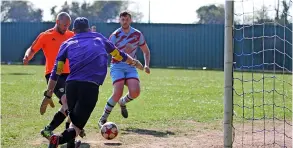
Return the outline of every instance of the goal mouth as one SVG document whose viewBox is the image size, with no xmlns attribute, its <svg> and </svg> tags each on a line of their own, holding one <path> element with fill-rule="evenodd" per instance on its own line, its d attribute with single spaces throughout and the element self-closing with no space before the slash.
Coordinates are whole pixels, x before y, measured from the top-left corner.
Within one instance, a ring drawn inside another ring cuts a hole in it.
<svg viewBox="0 0 293 148">
<path fill-rule="evenodd" d="M 265 147 L 269 146 L 284 147 L 292 147 L 292 21 L 293 19 L 292 0 L 265 0 L 261 1 L 251 0 L 237 0 L 233 1 L 226 1 L 225 18 L 225 102 L 225 110 L 224 123 L 231 123 L 230 128 L 228 125 L 224 126 L 224 143 L 225 147 Z M 232 40 L 232 43 L 227 42 Z M 231 88 L 228 87 L 231 83 Z"/>
</svg>

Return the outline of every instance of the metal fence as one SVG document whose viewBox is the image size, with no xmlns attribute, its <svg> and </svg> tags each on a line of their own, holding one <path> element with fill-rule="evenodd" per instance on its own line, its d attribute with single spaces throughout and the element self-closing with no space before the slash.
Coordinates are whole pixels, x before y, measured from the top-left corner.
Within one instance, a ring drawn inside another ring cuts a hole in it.
<svg viewBox="0 0 293 148">
<path fill-rule="evenodd" d="M 207 69 L 223 69 L 224 53 L 224 25 L 188 24 L 132 24 L 132 26 L 140 30 L 144 35 L 151 51 L 151 67 L 168 67 L 191 68 L 198 68 L 207 67 Z M 1 23 L 1 33 L 2 31 L 1 46 L 2 51 L 1 58 L 1 62 L 21 62 L 25 51 L 31 44 L 40 32 L 44 31 L 54 26 L 54 23 L 41 22 L 43 23 Z M 251 53 L 252 46 L 251 43 L 254 42 L 253 46 L 258 46 L 254 48 L 257 49 L 260 47 L 266 46 L 266 48 L 270 48 L 269 46 L 273 46 L 272 48 L 276 48 L 284 50 L 284 46 L 286 46 L 286 51 L 291 52 L 292 50 L 292 46 L 288 46 L 280 40 L 276 46 L 273 44 L 267 45 L 262 45 L 262 39 L 253 39 L 251 40 L 246 40 L 235 46 L 235 50 Z M 93 23 L 91 24 L 97 26 L 97 30 L 107 37 L 117 28 L 119 27 L 119 24 L 111 23 Z M 286 35 L 286 40 L 292 41 L 292 35 L 289 29 L 286 34 L 283 28 L 278 28 L 279 36 L 284 37 L 284 32 Z M 235 39 L 243 38 L 243 33 L 248 37 L 251 31 L 247 28 L 244 32 L 235 32 Z M 234 61 L 248 66 L 252 59 L 248 59 L 244 61 L 239 61 L 236 55 Z M 41 51 L 33 61 L 40 64 L 43 56 Z M 254 28 L 255 34 L 263 34 L 263 29 L 261 26 L 258 28 Z M 268 33 L 274 32 L 274 27 L 267 26 L 265 31 Z M 272 53 L 267 53 L 265 57 L 268 61 L 273 57 Z M 140 50 L 138 53 L 138 58 L 143 61 L 143 56 Z M 287 61 L 287 67 L 292 69 L 292 61 Z M 262 61 L 262 56 L 258 59 Z M 282 58 L 279 58 L 280 62 L 282 62 Z M 268 38 L 264 38 L 267 40 L 272 40 Z M 292 55 L 292 52 L 287 54 Z"/>
</svg>

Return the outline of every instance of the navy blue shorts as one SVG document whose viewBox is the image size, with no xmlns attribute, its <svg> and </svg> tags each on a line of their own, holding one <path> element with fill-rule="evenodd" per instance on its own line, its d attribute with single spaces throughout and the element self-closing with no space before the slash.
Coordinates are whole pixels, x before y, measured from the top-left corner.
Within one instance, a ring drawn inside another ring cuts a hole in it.
<svg viewBox="0 0 293 148">
<path fill-rule="evenodd" d="M 66 80 L 69 74 L 61 74 L 58 80 L 54 90 L 54 94 L 56 95 L 59 100 L 59 102 L 62 106 L 61 98 L 65 93 L 65 88 Z M 47 85 L 50 77 L 50 74 L 46 74 L 48 75 L 45 75 L 47 81 Z"/>
</svg>

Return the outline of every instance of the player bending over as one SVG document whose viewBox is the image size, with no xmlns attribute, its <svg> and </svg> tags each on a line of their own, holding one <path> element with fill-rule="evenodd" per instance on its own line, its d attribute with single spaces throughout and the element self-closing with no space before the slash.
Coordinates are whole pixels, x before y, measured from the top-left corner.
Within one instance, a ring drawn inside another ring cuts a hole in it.
<svg viewBox="0 0 293 148">
<path fill-rule="evenodd" d="M 26 66 L 28 63 L 41 48 L 42 48 L 44 54 L 46 59 L 45 70 L 45 77 L 48 84 L 49 77 L 54 65 L 55 60 L 57 56 L 59 49 L 62 43 L 63 42 L 68 39 L 74 35 L 74 33 L 68 30 L 71 23 L 71 19 L 68 13 L 62 12 L 57 15 L 55 27 L 46 31 L 39 34 L 39 35 L 32 44 L 30 48 L 28 48 L 24 56 L 23 62 Z M 52 131 L 56 129 L 65 119 L 67 116 L 67 107 L 65 91 L 65 81 L 70 71 L 68 62 L 66 62 L 63 71 L 55 88 L 53 92 L 59 99 L 59 103 L 63 106 L 59 110 L 54 116 L 50 124 L 45 127 L 41 132 L 42 136 L 48 139 L 52 135 Z M 50 103 L 51 106 L 54 107 L 54 102 L 49 102 L 45 99 L 42 103 L 40 110 L 42 116 L 46 111 L 47 104 Z M 66 129 L 68 128 L 70 123 L 70 119 L 68 119 L 66 123 Z M 73 142 L 68 143 L 68 147 L 74 144 L 74 140 Z M 80 136 L 84 136 L 83 132 Z"/>
<path fill-rule="evenodd" d="M 116 104 L 118 100 L 121 108 L 121 113 L 124 118 L 128 118 L 128 113 L 126 108 L 126 104 L 139 96 L 140 92 L 140 88 L 138 72 L 137 72 L 136 68 L 123 62 L 118 61 L 112 58 L 110 69 L 110 74 L 112 79 L 114 90 L 113 88 L 113 93 L 106 103 L 103 115 L 101 117 L 98 124 L 100 127 L 106 122 L 109 115 Z M 131 15 L 127 12 L 121 12 L 120 15 L 120 21 L 121 27 L 112 33 L 110 37 L 110 41 L 120 50 L 128 53 L 131 57 L 136 58 L 136 52 L 138 47 L 140 47 L 144 54 L 145 64 L 144 68 L 146 73 L 149 74 L 150 72 L 149 64 L 150 62 L 150 52 L 143 35 L 140 31 L 130 26 L 131 20 Z M 129 92 L 122 98 L 123 93 L 124 85 L 125 83 L 128 87 Z"/>
<path fill-rule="evenodd" d="M 66 41 L 61 45 L 60 50 L 55 63 L 55 66 L 51 74 L 47 89 L 44 94 L 48 97 L 46 98 L 50 100 L 58 79 L 62 73 L 64 63 L 68 58 L 70 65 L 70 69 L 71 71 L 66 81 L 66 92 L 69 114 L 71 121 L 70 127 L 61 134 L 59 135 L 51 135 L 49 148 L 56 148 L 60 145 L 72 140 L 76 137 L 85 126 L 89 118 L 97 103 L 99 91 L 99 86 L 103 84 L 105 78 L 107 73 L 107 64 L 108 58 L 107 53 L 111 54 L 116 61 L 123 61 L 136 67 L 143 69 L 141 63 L 124 53 L 119 51 L 111 42 L 102 35 L 95 32 L 91 32 L 87 19 L 83 17 L 77 17 L 73 25 L 73 30 L 75 33 L 74 37 Z"/>
</svg>

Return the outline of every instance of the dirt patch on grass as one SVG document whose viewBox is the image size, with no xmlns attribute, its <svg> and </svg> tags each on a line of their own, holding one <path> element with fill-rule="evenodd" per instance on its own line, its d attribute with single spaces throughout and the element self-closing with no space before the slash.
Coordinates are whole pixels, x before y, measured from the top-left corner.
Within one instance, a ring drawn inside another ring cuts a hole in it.
<svg viewBox="0 0 293 148">
<path fill-rule="evenodd" d="M 150 128 L 151 129 L 141 128 L 130 128 L 125 125 L 120 125 L 120 132 L 118 137 L 112 140 L 105 140 L 99 133 L 95 132 L 87 132 L 87 136 L 83 139 L 79 139 L 83 142 L 81 148 L 108 148 L 112 147 L 123 148 L 169 148 L 173 147 L 188 148 L 223 148 L 223 137 L 222 124 L 220 121 L 216 123 L 207 124 L 190 121 L 175 121 L 178 122 L 182 122 L 184 126 L 166 128 L 162 129 Z M 264 139 L 264 131 L 260 132 L 252 133 L 252 127 L 250 123 L 246 123 L 244 124 L 240 124 L 234 125 L 235 129 L 235 137 L 233 147 L 263 147 L 264 143 L 266 146 L 264 147 L 277 147 L 284 146 L 284 142 L 287 147 L 292 147 L 292 137 L 291 139 L 292 130 L 291 126 L 286 126 L 285 132 L 288 137 L 284 136 L 284 128 L 283 130 L 284 124 L 280 123 L 274 123 L 275 130 L 282 133 L 277 133 L 269 130 L 270 122 L 266 126 L 267 130 Z M 40 140 L 40 139 L 34 142 L 36 143 L 31 143 L 31 145 L 35 146 L 43 144 L 47 144 L 47 140 Z M 254 122 L 254 130 L 257 130 L 263 128 L 262 122 Z M 62 146 L 60 147 L 66 148 L 66 146 Z"/>
<path fill-rule="evenodd" d="M 234 125 L 235 129 L 234 147 L 242 147 L 246 148 L 255 147 L 287 147 L 292 147 L 292 130 L 291 121 L 290 121 L 286 123 L 279 121 L 265 120 L 267 121 L 256 121 L 243 124 L 238 124 Z"/>
</svg>

